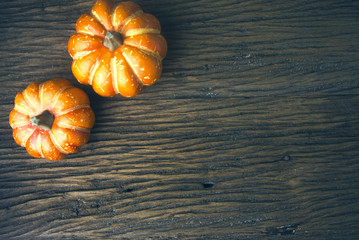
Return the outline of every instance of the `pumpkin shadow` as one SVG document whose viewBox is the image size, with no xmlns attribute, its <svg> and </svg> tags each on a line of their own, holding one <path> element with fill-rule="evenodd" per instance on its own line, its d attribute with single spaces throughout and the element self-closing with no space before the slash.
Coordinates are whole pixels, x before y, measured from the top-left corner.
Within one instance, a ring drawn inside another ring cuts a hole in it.
<svg viewBox="0 0 359 240">
<path fill-rule="evenodd" d="M 167 42 L 168 48 L 167 54 L 163 62 L 163 74 L 166 75 L 173 70 L 167 68 L 167 66 L 171 66 L 176 64 L 178 57 L 186 43 L 184 43 L 183 33 L 181 31 L 179 23 L 178 25 L 178 20 L 172 11 L 166 11 L 167 8 L 162 6 L 168 6 L 168 2 L 164 1 L 154 1 L 141 5 L 144 11 L 153 15 L 158 19 L 161 25 L 161 33 L 165 38 Z"/>
</svg>

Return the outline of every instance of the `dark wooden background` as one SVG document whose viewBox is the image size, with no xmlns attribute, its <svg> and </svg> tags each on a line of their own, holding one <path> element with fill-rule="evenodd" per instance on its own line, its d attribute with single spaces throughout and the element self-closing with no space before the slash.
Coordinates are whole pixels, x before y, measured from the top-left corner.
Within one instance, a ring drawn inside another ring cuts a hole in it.
<svg viewBox="0 0 359 240">
<path fill-rule="evenodd" d="M 0 5 L 0 103 L 0 239 L 254 239 L 359 239 L 359 79 L 359 1 L 322 0 L 318 1 L 212 0 L 137 1 L 145 11 L 157 15 L 170 48 L 164 61 L 162 78 L 153 86 L 144 88 L 141 94 L 131 99 L 121 97 L 105 98 L 97 96 L 90 87 L 80 86 L 71 73 L 72 60 L 67 51 L 67 41 L 74 32 L 76 19 L 90 9 L 95 0 L 1 0 Z M 33 81 L 46 80 L 59 77 L 67 79 L 88 93 L 97 119 L 89 143 L 79 152 L 57 162 L 31 158 L 26 151 L 14 142 L 8 120 L 15 95 Z"/>
</svg>

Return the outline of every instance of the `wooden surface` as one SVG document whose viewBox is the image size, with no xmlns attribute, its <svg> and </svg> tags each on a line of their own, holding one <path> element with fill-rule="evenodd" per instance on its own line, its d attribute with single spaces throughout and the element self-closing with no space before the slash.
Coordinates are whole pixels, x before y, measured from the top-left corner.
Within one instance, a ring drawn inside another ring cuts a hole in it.
<svg viewBox="0 0 359 240">
<path fill-rule="evenodd" d="M 359 127 L 359 2 L 330 0 L 310 1 L 277 1 L 255 0 L 248 1 L 214 0 L 137 1 L 145 11 L 157 15 L 170 48 L 164 61 L 162 78 L 153 86 L 144 88 L 141 94 L 129 100 L 122 97 L 104 98 L 95 95 L 91 88 L 79 85 L 71 73 L 71 59 L 67 51 L 67 41 L 74 32 L 76 21 L 81 14 L 89 11 L 94 1 L 16 0 L 1 0 L 0 5 L 1 42 L 0 47 L 0 138 L 0 239 L 359 239 Z M 96 123 L 89 142 L 77 153 L 57 162 L 32 158 L 14 142 L 8 122 L 8 115 L 12 108 L 15 95 L 33 81 L 46 80 L 59 77 L 67 79 L 88 93 L 96 116 Z"/>
</svg>

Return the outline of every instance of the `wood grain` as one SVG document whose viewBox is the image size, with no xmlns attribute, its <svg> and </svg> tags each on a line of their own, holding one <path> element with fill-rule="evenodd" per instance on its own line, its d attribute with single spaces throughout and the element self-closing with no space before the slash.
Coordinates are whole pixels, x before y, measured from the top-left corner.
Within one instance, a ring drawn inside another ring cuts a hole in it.
<svg viewBox="0 0 359 240">
<path fill-rule="evenodd" d="M 21 239 L 357 239 L 359 235 L 359 182 L 359 128 L 359 97 L 357 77 L 359 73 L 359 3 L 355 1 L 236 1 L 232 0 L 210 1 L 138 1 L 144 10 L 158 17 L 169 46 L 168 55 L 164 61 L 162 78 L 153 86 L 144 88 L 141 94 L 130 100 L 122 97 L 106 98 L 96 96 L 90 87 L 78 85 L 71 72 L 71 58 L 67 51 L 67 40 L 75 31 L 75 22 L 80 15 L 91 8 L 93 1 L 0 1 L 0 27 L 3 32 L 0 47 L 0 113 L 0 238 Z M 96 123 L 89 142 L 77 153 L 59 162 L 52 162 L 42 159 L 33 159 L 13 141 L 8 121 L 8 115 L 12 108 L 15 95 L 33 81 L 46 80 L 58 77 L 66 78 L 88 93 L 96 116 Z"/>
</svg>

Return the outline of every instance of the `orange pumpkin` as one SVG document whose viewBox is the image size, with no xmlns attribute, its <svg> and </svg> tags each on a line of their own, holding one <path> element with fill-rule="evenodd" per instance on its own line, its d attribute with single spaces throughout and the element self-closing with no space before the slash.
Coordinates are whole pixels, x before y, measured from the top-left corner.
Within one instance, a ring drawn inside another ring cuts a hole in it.
<svg viewBox="0 0 359 240">
<path fill-rule="evenodd" d="M 92 85 L 93 88 L 99 95 L 108 97 L 120 94 L 126 97 L 132 97 L 138 94 L 142 89 L 143 85 L 153 85 L 159 78 L 162 71 L 162 59 L 166 56 L 167 50 L 167 44 L 165 39 L 160 33 L 161 29 L 159 21 L 151 14 L 144 13 L 138 5 L 132 2 L 122 2 L 117 5 L 111 0 L 99 0 L 94 5 L 91 12 L 83 14 L 78 20 L 76 24 L 76 29 L 77 33 L 71 36 L 68 43 L 68 49 L 70 54 L 73 59 L 72 67 L 72 71 L 77 80 L 83 84 Z"/>
<path fill-rule="evenodd" d="M 89 104 L 89 99 L 85 92 L 78 88 L 73 87 L 69 81 L 62 79 L 54 79 L 49 81 L 41 83 L 40 82 L 32 83 L 24 90 L 18 93 L 15 98 L 15 107 L 11 112 L 9 118 L 10 125 L 13 130 L 13 136 L 17 144 L 26 148 L 30 155 L 37 158 L 45 158 L 49 160 L 58 160 L 64 158 L 67 154 L 77 152 L 81 146 L 85 144 L 88 140 L 90 135 L 90 129 L 94 126 L 95 116 Z"/>
</svg>

